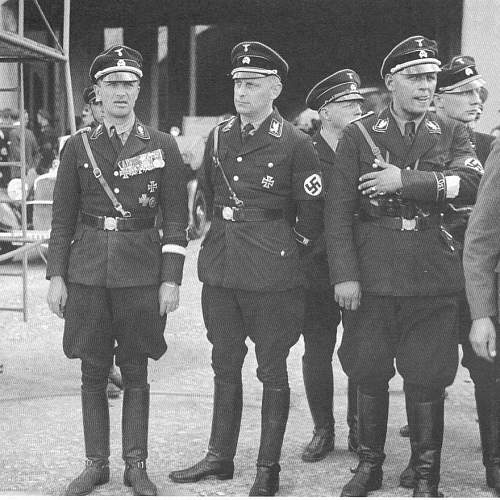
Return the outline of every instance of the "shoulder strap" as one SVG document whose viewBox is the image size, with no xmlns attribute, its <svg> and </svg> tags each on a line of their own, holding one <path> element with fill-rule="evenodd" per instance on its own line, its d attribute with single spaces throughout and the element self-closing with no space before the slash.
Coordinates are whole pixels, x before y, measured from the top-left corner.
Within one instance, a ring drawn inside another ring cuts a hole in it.
<svg viewBox="0 0 500 500">
<path fill-rule="evenodd" d="M 84 146 L 89 159 L 93 169 L 93 173 L 94 177 L 98 180 L 108 197 L 111 201 L 114 207 L 122 216 L 126 218 L 131 217 L 131 212 L 124 210 L 122 205 L 118 200 L 105 179 L 102 174 L 102 172 L 98 166 L 90 146 L 87 133 L 81 133 Z"/>
<path fill-rule="evenodd" d="M 355 123 L 358 127 L 362 133 L 371 149 L 373 154 L 378 160 L 383 162 L 384 160 L 381 154 L 381 152 L 377 145 L 375 143 L 363 124 L 359 121 L 355 122 Z"/>
<path fill-rule="evenodd" d="M 231 186 L 225 173 L 219 158 L 218 153 L 218 145 L 220 125 L 217 125 L 214 130 L 213 139 L 213 162 L 215 167 L 220 169 L 224 182 L 228 189 L 230 197 L 238 208 L 244 206 L 244 202 L 238 198 L 235 192 Z"/>
</svg>

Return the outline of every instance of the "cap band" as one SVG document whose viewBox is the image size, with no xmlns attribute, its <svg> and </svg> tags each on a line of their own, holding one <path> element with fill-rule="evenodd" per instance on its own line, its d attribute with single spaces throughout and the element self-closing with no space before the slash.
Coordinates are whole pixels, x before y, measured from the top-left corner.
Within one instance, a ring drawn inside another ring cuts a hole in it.
<svg viewBox="0 0 500 500">
<path fill-rule="evenodd" d="M 141 78 L 142 78 L 143 74 L 141 70 L 135 66 L 131 66 L 127 65 L 124 60 L 124 64 L 115 66 L 109 67 L 97 72 L 94 76 L 95 80 L 97 80 L 102 77 L 108 74 L 115 72 L 129 72 L 135 74 Z"/>
</svg>

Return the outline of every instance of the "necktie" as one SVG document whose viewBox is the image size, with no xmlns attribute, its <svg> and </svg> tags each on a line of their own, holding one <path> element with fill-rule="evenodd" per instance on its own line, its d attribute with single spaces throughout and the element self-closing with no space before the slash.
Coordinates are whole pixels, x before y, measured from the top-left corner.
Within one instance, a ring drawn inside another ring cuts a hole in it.
<svg viewBox="0 0 500 500">
<path fill-rule="evenodd" d="M 411 146 L 413 142 L 415 135 L 415 124 L 412 120 L 411 122 L 406 122 L 405 125 L 405 130 L 404 141 L 406 146 Z"/>
<path fill-rule="evenodd" d="M 244 142 L 251 136 L 254 129 L 254 127 L 250 122 L 243 127 L 241 134 L 243 142 Z"/>
<path fill-rule="evenodd" d="M 121 140 L 118 135 L 116 128 L 114 126 L 110 127 L 111 137 L 110 135 L 110 140 L 114 149 L 115 149 L 116 153 L 120 152 L 123 146 L 123 144 Z"/>
</svg>

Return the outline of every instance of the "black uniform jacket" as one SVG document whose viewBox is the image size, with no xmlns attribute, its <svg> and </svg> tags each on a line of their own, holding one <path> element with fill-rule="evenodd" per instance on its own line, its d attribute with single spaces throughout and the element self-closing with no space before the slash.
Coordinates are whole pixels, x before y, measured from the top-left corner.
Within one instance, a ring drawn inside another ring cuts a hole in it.
<svg viewBox="0 0 500 500">
<path fill-rule="evenodd" d="M 304 257 L 304 268 L 307 280 L 307 284 L 308 288 L 325 290 L 330 287 L 329 272 L 325 237 L 322 224 L 322 233 L 313 243 L 313 247 L 311 252 Z M 312 137 L 313 142 L 319 157 L 323 180 L 323 185 L 325 193 L 328 191 L 328 187 L 334 166 L 335 156 L 335 152 L 328 144 L 318 130 Z"/>
<path fill-rule="evenodd" d="M 297 204 L 297 221 L 282 218 L 252 222 L 233 222 L 214 217 L 199 254 L 198 271 L 200 280 L 210 285 L 253 291 L 280 291 L 303 285 L 306 281 L 299 263 L 299 249 L 292 230 L 294 224 L 297 232 L 313 241 L 320 234 L 322 221 L 322 183 L 319 161 L 310 137 L 285 121 L 275 109 L 251 137 L 242 144 L 240 120 L 236 116 L 220 126 L 218 156 L 229 181 L 236 194 L 248 208 L 275 209 L 289 213 L 291 204 Z M 213 163 L 213 130 L 208 140 L 200 176 L 205 192 L 209 209 L 215 206 L 234 206 L 220 171 Z"/>
<path fill-rule="evenodd" d="M 373 171 L 374 154 L 355 123 L 345 129 L 337 150 L 334 173 L 327 196 L 325 212 L 325 229 L 329 258 L 331 282 L 360 281 L 364 292 L 382 295 L 405 296 L 452 294 L 463 288 L 463 275 L 458 249 L 447 241 L 439 227 L 420 231 L 402 231 L 379 226 L 371 222 L 360 222 L 355 216 L 361 207 L 371 203 L 367 196 L 362 196 L 358 188 L 360 175 Z M 405 146 L 402 135 L 391 113 L 387 107 L 379 116 L 366 117 L 363 123 L 386 160 L 402 169 L 401 199 L 415 201 L 423 212 L 438 215 L 443 208 L 438 205 L 438 177 L 435 172 L 461 178 L 458 196 L 452 200 L 459 203 L 474 203 L 478 185 L 482 174 L 482 167 L 475 155 L 465 126 L 457 121 L 427 113 L 421 123 L 411 146 Z"/>
<path fill-rule="evenodd" d="M 183 161 L 176 143 L 173 137 L 144 125 L 137 120 L 119 156 L 115 151 L 105 128 L 102 124 L 88 133 L 91 149 L 104 177 L 120 203 L 135 218 L 154 218 L 161 207 L 162 219 L 162 239 L 156 227 L 137 231 L 107 231 L 88 226 L 79 221 L 80 211 L 99 216 L 123 217 L 115 208 L 95 176 L 85 149 L 81 132 L 74 135 L 67 142 L 59 167 L 54 192 L 53 215 L 47 267 L 47 278 L 58 275 L 65 277 L 67 281 L 81 284 L 108 287 L 128 287 L 159 284 L 162 280 L 181 283 L 185 249 L 187 243 L 185 230 L 187 226 L 187 192 Z"/>
</svg>

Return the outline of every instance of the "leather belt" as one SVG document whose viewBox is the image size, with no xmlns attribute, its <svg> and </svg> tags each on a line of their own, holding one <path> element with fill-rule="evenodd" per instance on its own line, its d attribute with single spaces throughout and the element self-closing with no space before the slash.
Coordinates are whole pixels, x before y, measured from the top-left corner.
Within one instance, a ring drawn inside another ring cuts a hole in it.
<svg viewBox="0 0 500 500">
<path fill-rule="evenodd" d="M 251 208 L 241 207 L 243 208 L 214 205 L 213 216 L 227 221 L 240 222 L 251 222 L 273 220 L 279 219 L 284 217 L 283 210 L 279 209 L 271 209 Z"/>
<path fill-rule="evenodd" d="M 155 217 L 149 218 L 128 218 L 116 217 L 98 216 L 82 212 L 81 213 L 81 221 L 85 224 L 89 226 L 108 231 L 138 231 L 154 227 L 155 223 Z"/>
<path fill-rule="evenodd" d="M 408 219 L 401 217 L 390 217 L 388 216 L 374 217 L 361 211 L 359 215 L 359 220 L 363 222 L 368 222 L 372 224 L 394 230 L 405 231 L 420 231 L 440 227 L 441 223 L 441 215 L 418 216 Z"/>
</svg>

